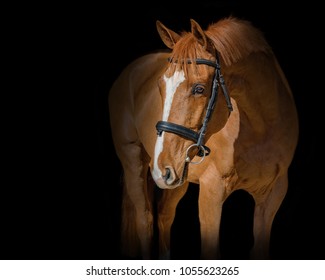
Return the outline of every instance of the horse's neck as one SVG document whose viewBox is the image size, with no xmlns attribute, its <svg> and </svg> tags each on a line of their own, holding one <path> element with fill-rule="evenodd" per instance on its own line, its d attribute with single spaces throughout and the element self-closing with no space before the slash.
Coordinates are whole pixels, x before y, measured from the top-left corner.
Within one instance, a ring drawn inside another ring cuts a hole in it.
<svg viewBox="0 0 325 280">
<path fill-rule="evenodd" d="M 278 88 L 282 78 L 279 76 L 272 59 L 264 59 L 260 60 L 253 57 L 253 59 L 244 61 L 231 69 L 230 75 L 228 75 L 230 92 L 232 98 L 236 100 L 240 115 L 241 123 L 246 124 L 254 134 L 263 136 L 269 131 L 266 131 L 280 120 L 281 116 L 279 113 L 280 103 L 280 95 Z"/>
</svg>

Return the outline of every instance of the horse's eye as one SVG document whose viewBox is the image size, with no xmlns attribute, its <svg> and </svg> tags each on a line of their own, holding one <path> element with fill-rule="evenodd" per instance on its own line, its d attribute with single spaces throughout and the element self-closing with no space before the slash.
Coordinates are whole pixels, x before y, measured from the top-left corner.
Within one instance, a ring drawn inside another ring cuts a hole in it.
<svg viewBox="0 0 325 280">
<path fill-rule="evenodd" d="M 192 89 L 192 93 L 195 95 L 196 94 L 203 94 L 204 90 L 204 86 L 200 84 L 195 84 Z"/>
</svg>

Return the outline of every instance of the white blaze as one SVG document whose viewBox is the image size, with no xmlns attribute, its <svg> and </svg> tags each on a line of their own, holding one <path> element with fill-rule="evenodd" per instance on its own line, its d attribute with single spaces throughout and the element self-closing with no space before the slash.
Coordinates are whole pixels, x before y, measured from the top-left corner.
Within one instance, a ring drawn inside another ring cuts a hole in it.
<svg viewBox="0 0 325 280">
<path fill-rule="evenodd" d="M 182 71 L 174 71 L 176 72 L 172 76 L 168 78 L 164 75 L 164 80 L 166 84 L 166 96 L 164 104 L 163 111 L 162 121 L 167 121 L 169 116 L 173 99 L 175 93 L 178 87 L 185 79 L 184 72 Z M 154 166 L 152 174 L 154 180 L 161 178 L 162 174 L 162 173 L 158 166 L 158 158 L 163 149 L 164 136 L 165 132 L 162 132 L 162 135 L 158 137 L 157 138 L 155 146 L 154 157 Z"/>
</svg>

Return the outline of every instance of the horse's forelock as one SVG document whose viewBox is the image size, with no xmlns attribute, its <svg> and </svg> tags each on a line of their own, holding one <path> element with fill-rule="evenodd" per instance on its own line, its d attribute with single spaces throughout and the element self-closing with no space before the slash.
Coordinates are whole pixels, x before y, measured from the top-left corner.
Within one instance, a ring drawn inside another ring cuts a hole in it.
<svg viewBox="0 0 325 280">
<path fill-rule="evenodd" d="M 196 64 L 195 62 L 197 58 L 202 58 L 202 55 L 200 55 L 200 50 L 197 39 L 194 37 L 192 33 L 183 33 L 183 37 L 179 40 L 175 46 L 171 55 L 171 61 L 174 62 L 178 62 L 176 63 L 172 63 L 171 67 L 172 71 L 179 70 L 183 70 L 185 75 L 186 78 L 187 76 L 189 67 L 194 68 Z M 190 61 L 193 63 L 188 63 L 188 61 Z"/>
</svg>

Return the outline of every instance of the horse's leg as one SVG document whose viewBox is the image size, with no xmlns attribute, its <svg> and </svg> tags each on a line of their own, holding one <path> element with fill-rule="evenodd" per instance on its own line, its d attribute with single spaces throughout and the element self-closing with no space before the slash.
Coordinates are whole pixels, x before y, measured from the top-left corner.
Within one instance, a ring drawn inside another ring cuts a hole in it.
<svg viewBox="0 0 325 280">
<path fill-rule="evenodd" d="M 264 201 L 259 201 L 254 197 L 255 201 L 254 220 L 254 226 L 253 230 L 254 238 L 254 245 L 251 252 L 250 257 L 252 259 L 270 259 L 269 252 L 270 240 L 272 225 L 275 216 L 287 192 L 288 184 L 288 180 L 287 173 L 277 179 L 273 184 L 271 191 L 268 195 Z"/>
<path fill-rule="evenodd" d="M 151 255 L 151 250 L 153 234 L 152 198 L 147 187 L 147 181 L 148 163 L 145 159 L 144 152 L 141 146 L 134 143 L 123 146 L 119 151 L 124 173 L 124 185 L 122 209 L 122 245 L 122 250 L 127 254 L 131 254 L 132 257 L 137 257 L 136 255 L 139 245 L 137 241 L 140 241 L 142 259 L 149 259 Z"/>
<path fill-rule="evenodd" d="M 220 226 L 222 210 L 222 206 L 224 201 L 224 190 L 221 184 L 215 183 L 219 181 L 215 178 L 208 180 L 200 180 L 199 203 L 198 202 L 199 210 L 200 229 L 201 237 L 201 259 L 220 259 L 219 234 Z"/>
<path fill-rule="evenodd" d="M 185 194 L 188 188 L 189 183 L 188 182 L 183 185 L 174 189 L 167 189 L 163 190 L 162 195 L 158 202 L 158 218 L 159 240 L 159 259 L 170 259 L 170 243 L 171 227 L 173 223 L 175 216 L 176 212 L 176 208 L 178 204 L 181 199 Z"/>
</svg>

